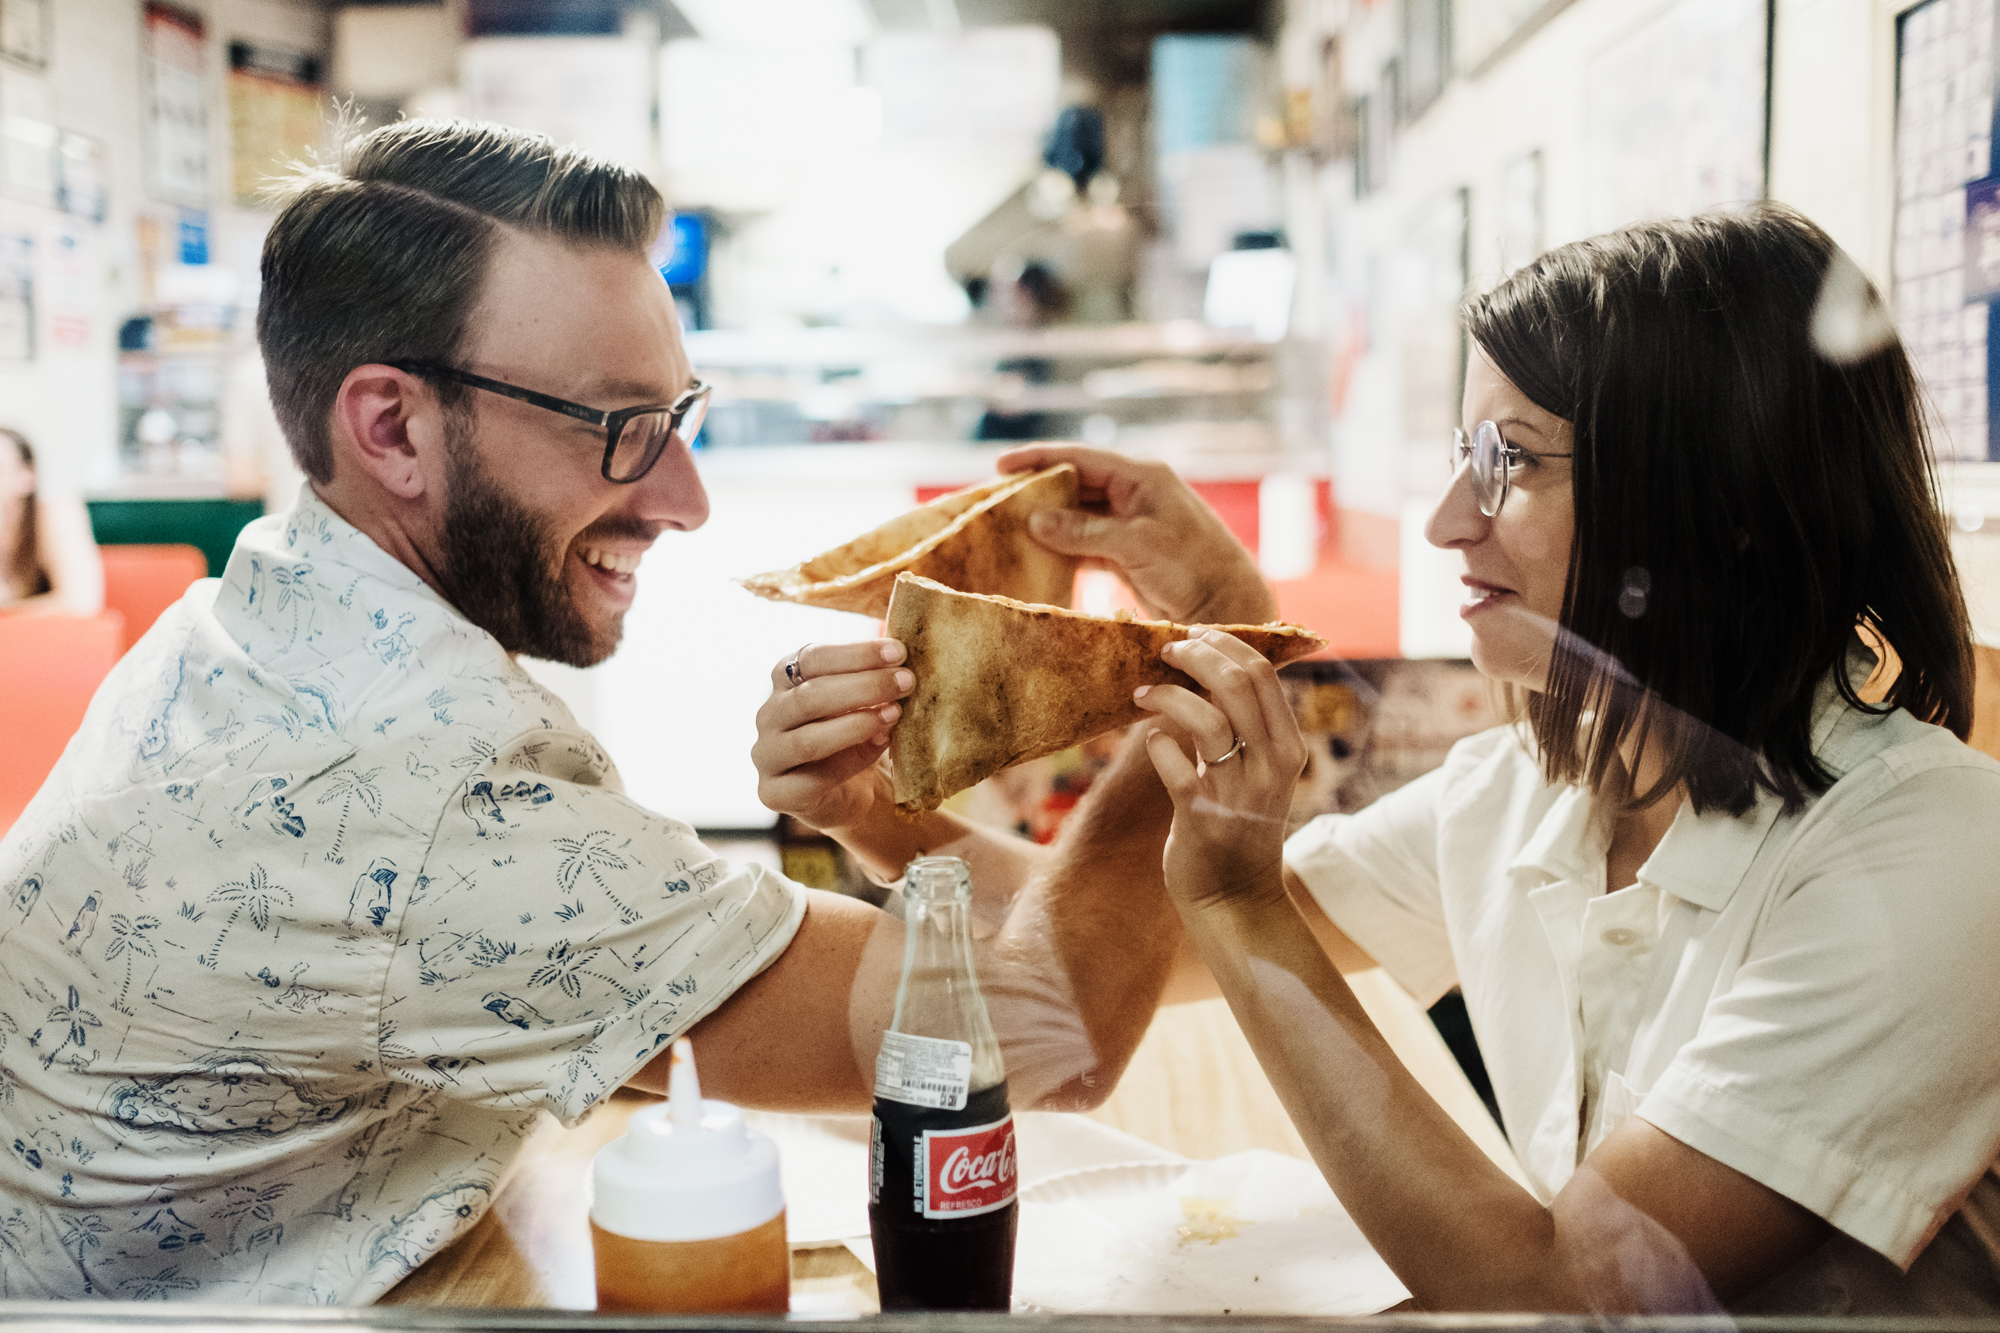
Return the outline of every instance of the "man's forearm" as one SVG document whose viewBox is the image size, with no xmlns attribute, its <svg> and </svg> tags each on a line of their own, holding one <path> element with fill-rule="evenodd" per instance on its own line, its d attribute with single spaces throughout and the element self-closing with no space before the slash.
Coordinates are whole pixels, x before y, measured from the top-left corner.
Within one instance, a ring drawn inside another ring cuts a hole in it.
<svg viewBox="0 0 2000 1333">
<path fill-rule="evenodd" d="M 1174 808 L 1143 749 L 1143 725 L 1135 729 L 1070 818 L 1059 841 L 1031 876 L 1028 888 L 1015 900 L 999 943 L 1001 955 L 1021 968 L 1052 967 L 1087 1035 L 1090 1050 L 1040 1095 L 1040 1105 L 1053 1109 L 1095 1105 L 1109 1093 L 1151 1021 L 1181 937 L 1181 925 L 1165 890 L 1161 858 Z"/>
<path fill-rule="evenodd" d="M 888 776 L 878 771 L 876 796 L 866 816 L 849 825 L 821 830 L 841 843 L 873 881 L 887 885 L 901 878 L 910 860 L 932 855 L 956 855 L 968 862 L 983 915 L 1003 911 L 1048 850 L 1000 831 L 984 828 L 940 809 L 911 814 L 896 809 Z"/>
</svg>

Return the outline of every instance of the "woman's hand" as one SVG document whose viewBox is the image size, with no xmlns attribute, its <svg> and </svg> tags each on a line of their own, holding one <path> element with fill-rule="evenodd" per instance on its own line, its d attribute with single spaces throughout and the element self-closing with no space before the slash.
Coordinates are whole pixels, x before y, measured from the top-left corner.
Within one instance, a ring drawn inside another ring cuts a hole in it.
<svg viewBox="0 0 2000 1333">
<path fill-rule="evenodd" d="M 809 645 L 772 668 L 772 693 L 757 714 L 758 737 L 750 754 L 759 774 L 758 797 L 769 808 L 826 831 L 852 825 L 868 814 L 886 787 L 886 772 L 879 766 L 891 729 L 901 714 L 900 699 L 914 687 L 913 673 L 899 667 L 906 655 L 902 644 L 890 638 L 849 644 Z M 795 683 L 786 670 L 794 663 L 799 680 Z"/>
<path fill-rule="evenodd" d="M 1183 908 L 1260 896 L 1283 902 L 1282 847 L 1288 811 L 1307 753 L 1275 669 L 1263 656 L 1231 636 L 1207 629 L 1164 649 L 1163 660 L 1194 678 L 1211 695 L 1208 700 L 1178 685 L 1144 687 L 1134 696 L 1141 707 L 1171 722 L 1190 740 L 1191 754 L 1164 728 L 1153 730 L 1146 741 L 1149 754 L 1176 810 L 1164 862 L 1167 885 Z"/>
<path fill-rule="evenodd" d="M 1276 601 L 1249 553 L 1208 506 L 1164 463 L 1131 459 L 1105 450 L 1065 445 L 1032 445 L 1006 451 L 997 462 L 1001 472 L 1018 472 L 1067 463 L 1077 466 L 1081 487 L 1079 510 L 1039 512 L 1030 521 L 1034 537 L 1053 551 L 1083 557 L 1086 567 L 1110 569 L 1136 593 L 1147 616 L 1194 624 L 1230 623 L 1259 624 L 1276 619 Z"/>
</svg>

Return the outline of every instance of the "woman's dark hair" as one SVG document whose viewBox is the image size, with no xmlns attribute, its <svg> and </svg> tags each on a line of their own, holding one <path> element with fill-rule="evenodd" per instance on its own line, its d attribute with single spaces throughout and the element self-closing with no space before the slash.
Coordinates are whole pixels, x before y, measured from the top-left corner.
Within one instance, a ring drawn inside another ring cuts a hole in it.
<svg viewBox="0 0 2000 1333">
<path fill-rule="evenodd" d="M 1466 329 L 1479 351 L 1529 399 L 1572 424 L 1575 531 L 1561 622 L 1546 688 L 1525 706 L 1548 777 L 1604 790 L 1614 780 L 1620 740 L 1638 736 L 1666 762 L 1665 776 L 1631 801 L 1648 804 L 1685 782 L 1695 811 L 1746 812 L 1763 787 L 1793 810 L 1835 779 L 1813 751 L 1816 687 L 1831 675 L 1848 704 L 1863 708 L 1845 664 L 1858 625 L 1886 637 L 1902 667 L 1884 701 L 1965 737 L 1971 724 L 1972 638 L 1935 488 L 1922 396 L 1908 359 L 1866 281 L 1823 231 L 1793 209 L 1767 204 L 1639 225 L 1553 250 L 1462 307 Z M 1828 320 L 1878 327 L 1875 338 L 1827 340 Z"/>
<path fill-rule="evenodd" d="M 12 573 L 30 566 L 37 558 L 37 507 L 31 494 L 23 499 L 23 508 L 15 549 L 10 552 L 0 552 L 0 558 L 6 561 L 5 569 Z M 35 465 L 34 451 L 27 438 L 20 432 L 8 427 L 0 427 L 0 439 L 13 443 L 23 464 L 31 468 Z M 48 592 L 50 587 L 46 571 L 34 565 L 35 580 L 30 595 Z"/>
</svg>

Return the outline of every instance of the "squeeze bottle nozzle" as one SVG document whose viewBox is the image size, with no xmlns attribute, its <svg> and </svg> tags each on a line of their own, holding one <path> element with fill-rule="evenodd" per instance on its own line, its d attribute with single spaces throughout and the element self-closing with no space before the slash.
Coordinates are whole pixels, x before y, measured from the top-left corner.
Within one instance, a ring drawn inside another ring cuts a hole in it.
<svg viewBox="0 0 2000 1333">
<path fill-rule="evenodd" d="M 674 1042 L 671 1049 L 669 1091 L 669 1117 L 678 1132 L 696 1133 L 702 1117 L 702 1099 L 698 1075 L 694 1061 L 691 1041 L 684 1036 Z"/>
<path fill-rule="evenodd" d="M 592 1218 L 600 1227 L 634 1239 L 665 1241 L 703 1240 L 742 1232 L 778 1216 L 783 1209 L 777 1148 L 770 1138 L 751 1130 L 736 1105 L 702 1098 L 691 1043 L 683 1037 L 674 1043 L 669 1060 L 669 1100 L 633 1114 L 626 1134 L 601 1150 L 594 1161 Z"/>
</svg>

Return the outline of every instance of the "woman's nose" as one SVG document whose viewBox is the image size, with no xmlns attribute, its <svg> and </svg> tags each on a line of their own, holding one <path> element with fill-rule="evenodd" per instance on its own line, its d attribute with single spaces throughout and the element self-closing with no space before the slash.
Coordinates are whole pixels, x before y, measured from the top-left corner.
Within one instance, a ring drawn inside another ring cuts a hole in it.
<svg viewBox="0 0 2000 1333">
<path fill-rule="evenodd" d="M 1424 534 L 1429 544 L 1446 549 L 1458 549 L 1475 543 L 1485 537 L 1492 521 L 1480 510 L 1469 463 L 1461 463 L 1456 468 L 1425 524 Z"/>
</svg>

